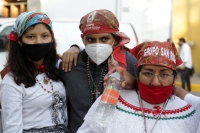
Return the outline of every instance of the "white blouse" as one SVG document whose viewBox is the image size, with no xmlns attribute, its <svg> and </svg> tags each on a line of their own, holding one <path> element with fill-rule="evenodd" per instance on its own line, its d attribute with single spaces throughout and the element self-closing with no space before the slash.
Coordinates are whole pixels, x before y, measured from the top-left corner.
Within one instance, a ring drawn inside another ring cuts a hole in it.
<svg viewBox="0 0 200 133">
<path fill-rule="evenodd" d="M 1 95 L 0 97 L 2 109 L 2 125 L 4 133 L 22 133 L 23 129 L 40 128 L 53 126 L 57 124 L 65 124 L 67 127 L 68 118 L 67 114 L 66 101 L 66 93 L 65 88 L 62 82 L 56 82 L 48 79 L 45 73 L 37 75 L 36 80 L 38 80 L 35 85 L 31 87 L 25 88 L 24 84 L 17 85 L 14 81 L 10 72 L 4 78 L 0 86 Z M 48 82 L 44 82 L 44 77 Z"/>
<path fill-rule="evenodd" d="M 193 94 L 187 94 L 184 99 L 184 100 L 192 105 L 196 110 L 199 117 L 200 117 L 200 97 L 192 95 Z M 198 129 L 196 133 L 200 133 L 200 121 L 199 124 Z"/>
<path fill-rule="evenodd" d="M 144 121 L 140 107 L 138 96 L 136 92 L 132 90 L 121 90 L 120 95 L 113 118 L 110 124 L 105 129 L 97 127 L 93 121 L 93 116 L 96 109 L 100 100 L 100 96 L 92 106 L 87 114 L 84 119 L 84 123 L 82 125 L 79 129 L 77 133 L 145 133 Z M 192 106 L 174 95 L 168 102 L 158 121 L 153 130 L 153 133 L 195 133 L 199 122 L 199 119 L 196 112 Z M 153 127 L 157 117 L 161 110 L 163 103 L 161 104 L 153 105 L 143 101 L 143 106 L 145 110 L 146 121 L 147 131 L 149 133 Z"/>
</svg>

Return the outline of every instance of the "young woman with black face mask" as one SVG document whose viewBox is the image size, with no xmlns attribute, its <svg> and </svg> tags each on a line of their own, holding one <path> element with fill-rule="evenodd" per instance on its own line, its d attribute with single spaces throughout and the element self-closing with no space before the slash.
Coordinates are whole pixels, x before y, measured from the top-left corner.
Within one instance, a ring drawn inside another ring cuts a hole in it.
<svg viewBox="0 0 200 133">
<path fill-rule="evenodd" d="M 39 12 L 24 12 L 18 16 L 13 29 L 8 36 L 9 42 L 8 58 L 7 65 L 9 66 L 10 72 L 5 75 L 0 86 L 1 96 L 2 115 L 3 133 L 30 133 L 37 132 L 60 133 L 66 133 L 68 132 L 67 128 L 68 120 L 66 104 L 66 94 L 64 86 L 60 75 L 56 65 L 58 58 L 56 51 L 56 44 L 52 29 L 52 23 L 46 14 Z"/>
</svg>

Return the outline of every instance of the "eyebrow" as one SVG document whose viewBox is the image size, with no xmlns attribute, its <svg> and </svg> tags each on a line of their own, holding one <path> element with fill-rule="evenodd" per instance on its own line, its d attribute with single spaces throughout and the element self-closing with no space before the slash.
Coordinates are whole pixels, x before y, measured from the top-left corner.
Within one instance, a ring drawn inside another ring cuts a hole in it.
<svg viewBox="0 0 200 133">
<path fill-rule="evenodd" d="M 100 37 L 100 39 L 103 38 L 110 38 L 110 36 L 109 35 L 105 35 L 105 36 Z M 86 36 L 86 38 L 96 38 L 91 36 L 90 36 Z"/>
<path fill-rule="evenodd" d="M 158 71 L 160 72 L 170 72 L 170 70 L 166 68 L 167 69 L 162 69 Z M 149 71 L 153 72 L 153 70 L 149 68 L 144 68 L 143 71 Z"/>
<path fill-rule="evenodd" d="M 86 39 L 94 39 L 94 37 L 86 36 Z"/>
<path fill-rule="evenodd" d="M 143 70 L 145 71 L 149 71 L 153 72 L 153 70 L 148 68 L 144 68 Z"/>
<path fill-rule="evenodd" d="M 35 33 L 34 33 L 28 32 L 30 33 L 25 33 L 25 35 L 35 35 Z M 49 32 L 42 32 L 44 33 L 40 33 L 43 34 L 52 34 Z"/>
<path fill-rule="evenodd" d="M 110 36 L 104 36 L 99 39 L 107 38 L 105 39 L 110 39 Z"/>
<path fill-rule="evenodd" d="M 160 72 L 172 72 L 170 71 L 174 72 L 172 70 L 166 69 L 161 69 Z"/>
</svg>

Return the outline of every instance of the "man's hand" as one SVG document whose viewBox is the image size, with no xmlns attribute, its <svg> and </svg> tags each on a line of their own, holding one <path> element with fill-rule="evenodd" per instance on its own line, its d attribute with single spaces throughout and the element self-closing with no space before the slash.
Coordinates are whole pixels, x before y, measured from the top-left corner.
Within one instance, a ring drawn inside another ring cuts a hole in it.
<svg viewBox="0 0 200 133">
<path fill-rule="evenodd" d="M 108 79 L 109 75 L 116 71 L 120 72 L 122 74 L 123 80 L 121 84 L 121 86 L 122 88 L 127 90 L 134 89 L 135 89 L 136 86 L 137 88 L 137 79 L 135 78 L 128 72 L 124 69 L 120 67 L 115 67 L 111 69 L 104 78 L 104 86 L 106 86 L 106 83 Z"/>
<path fill-rule="evenodd" d="M 62 69 L 66 71 L 64 72 L 71 71 L 72 66 L 73 62 L 75 67 L 77 64 L 77 60 L 80 50 L 77 46 L 72 46 L 72 47 L 63 53 L 62 58 Z"/>
</svg>

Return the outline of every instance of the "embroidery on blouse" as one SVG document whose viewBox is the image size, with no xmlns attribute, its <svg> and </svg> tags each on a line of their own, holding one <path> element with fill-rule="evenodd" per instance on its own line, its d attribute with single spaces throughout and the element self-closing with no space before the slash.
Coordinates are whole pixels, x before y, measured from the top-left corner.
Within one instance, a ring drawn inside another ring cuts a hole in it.
<svg viewBox="0 0 200 133">
<path fill-rule="evenodd" d="M 67 117 L 64 111 L 65 111 L 66 107 L 66 100 L 65 96 L 60 93 L 57 91 L 52 94 L 53 102 L 49 109 L 51 113 L 52 118 L 52 122 L 57 125 L 60 124 L 65 123 L 66 125 L 67 121 Z"/>
<path fill-rule="evenodd" d="M 169 115 L 174 114 L 178 114 L 185 111 L 189 110 L 191 107 L 190 103 L 189 105 L 188 103 L 187 105 L 181 108 L 173 110 L 164 110 L 162 113 L 162 114 L 164 117 L 159 118 L 159 120 L 163 120 L 176 119 L 184 119 L 191 116 L 195 114 L 196 111 L 194 109 L 191 111 L 187 113 L 183 114 L 180 116 L 166 116 Z M 125 113 L 131 114 L 139 117 L 142 117 L 142 112 L 140 108 L 140 107 L 135 106 L 127 102 L 120 96 L 119 98 L 119 102 L 123 104 L 125 106 L 129 108 L 134 111 L 134 112 L 124 109 L 118 106 L 116 106 L 116 109 Z M 150 114 L 145 116 L 147 117 L 145 118 L 150 119 L 157 119 L 153 116 L 157 115 L 155 113 L 160 111 L 156 108 L 153 110 L 154 109 L 149 109 L 145 108 L 144 111 L 145 113 Z M 152 115 L 151 117 L 150 115 L 151 113 Z"/>
<path fill-rule="evenodd" d="M 37 128 L 34 128 L 26 130 L 23 130 L 23 133 L 69 133 L 69 132 L 66 126 L 61 124 L 62 125 L 56 125 L 56 126 L 52 128 L 53 127 L 46 127 L 38 129 L 39 128 L 35 129 Z"/>
</svg>

